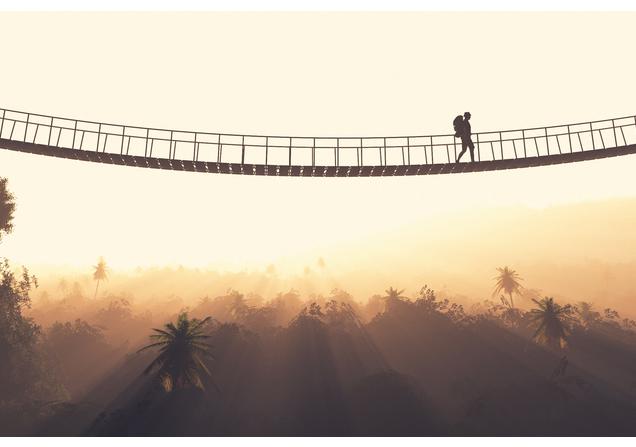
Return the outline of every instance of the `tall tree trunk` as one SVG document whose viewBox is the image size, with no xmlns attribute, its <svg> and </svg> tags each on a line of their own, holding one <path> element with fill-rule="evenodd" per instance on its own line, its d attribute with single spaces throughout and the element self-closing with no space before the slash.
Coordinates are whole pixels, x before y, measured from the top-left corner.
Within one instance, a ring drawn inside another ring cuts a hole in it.
<svg viewBox="0 0 636 447">
<path fill-rule="evenodd" d="M 509 293 L 511 306 L 513 308 L 515 307 L 514 304 L 512 292 Z"/>
<path fill-rule="evenodd" d="M 96 299 L 97 294 L 100 281 L 101 280 L 97 280 L 96 288 L 95 290 L 94 299 Z"/>
</svg>

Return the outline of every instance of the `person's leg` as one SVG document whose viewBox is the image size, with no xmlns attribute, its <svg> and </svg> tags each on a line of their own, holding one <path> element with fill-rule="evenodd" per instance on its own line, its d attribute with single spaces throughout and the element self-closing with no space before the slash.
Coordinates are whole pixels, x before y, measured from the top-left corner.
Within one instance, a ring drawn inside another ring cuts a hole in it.
<svg viewBox="0 0 636 447">
<path fill-rule="evenodd" d="M 467 146 L 466 140 L 462 139 L 462 149 L 458 157 L 456 162 L 459 163 L 460 160 L 463 155 L 466 152 Z"/>
<path fill-rule="evenodd" d="M 468 143 L 468 146 L 470 150 L 471 161 L 474 162 L 474 144 L 472 141 L 472 139 L 470 139 Z"/>
</svg>

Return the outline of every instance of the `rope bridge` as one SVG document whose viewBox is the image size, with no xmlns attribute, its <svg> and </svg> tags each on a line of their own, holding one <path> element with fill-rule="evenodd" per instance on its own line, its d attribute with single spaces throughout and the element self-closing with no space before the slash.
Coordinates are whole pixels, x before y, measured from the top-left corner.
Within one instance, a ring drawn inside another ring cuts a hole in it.
<svg viewBox="0 0 636 447">
<path fill-rule="evenodd" d="M 103 123 L 0 109 L 0 148 L 43 155 L 103 163 L 150 168 L 199 172 L 272 176 L 345 177 L 390 176 L 440 174 L 498 170 L 556 164 L 610 157 L 636 153 L 636 116 L 536 128 L 474 133 L 472 137 L 475 145 L 475 162 L 455 162 L 462 142 L 453 135 L 406 136 L 398 137 L 310 137 L 247 135 L 183 131 Z"/>
</svg>

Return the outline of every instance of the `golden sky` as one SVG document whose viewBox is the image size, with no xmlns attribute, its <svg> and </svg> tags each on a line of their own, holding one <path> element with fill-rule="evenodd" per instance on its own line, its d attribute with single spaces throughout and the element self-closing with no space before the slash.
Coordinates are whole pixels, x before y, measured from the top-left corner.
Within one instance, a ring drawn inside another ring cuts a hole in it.
<svg viewBox="0 0 636 447">
<path fill-rule="evenodd" d="M 450 133 L 453 116 L 470 110 L 474 131 L 539 126 L 623 116 L 635 113 L 633 34 L 635 13 L 1 13 L 0 38 L 4 43 L 0 87 L 1 107 L 32 112 L 135 125 L 233 133 L 312 135 L 385 135 Z M 94 164 L 0 151 L 0 175 L 8 177 L 18 202 L 14 233 L 2 241 L 2 255 L 28 265 L 92 265 L 102 254 L 114 268 L 167 264 L 212 265 L 235 269 L 313 257 L 347 243 L 365 240 L 445 216 L 513 206 L 541 207 L 636 195 L 634 156 L 576 164 L 500 172 L 424 177 L 342 179 L 245 177 L 147 170 Z"/>
</svg>

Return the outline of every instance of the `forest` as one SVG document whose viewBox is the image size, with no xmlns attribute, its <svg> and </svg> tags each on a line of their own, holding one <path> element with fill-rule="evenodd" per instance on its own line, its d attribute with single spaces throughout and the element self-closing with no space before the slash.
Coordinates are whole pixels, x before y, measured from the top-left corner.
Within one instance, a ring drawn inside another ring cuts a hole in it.
<svg viewBox="0 0 636 447">
<path fill-rule="evenodd" d="M 35 299 L 39 283 L 29 270 L 3 259 L 0 266 L 0 435 L 139 436 L 201 435 L 206 436 L 370 435 L 418 436 L 636 435 L 636 322 L 618 310 L 581 299 L 569 303 L 525 286 L 521 274 L 507 266 L 493 266 L 492 295 L 468 306 L 423 285 L 413 294 L 391 284 L 372 296 L 355 296 L 338 287 L 327 294 L 303 294 L 292 288 L 265 295 L 238 279 L 225 293 L 202 296 L 191 304 L 168 294 L 152 304 L 137 303 L 133 293 L 111 293 L 104 286 L 112 275 L 106 260 L 98 258 L 96 265 L 88 267 L 94 290 L 71 278 L 62 278 Z M 10 237 L 16 203 L 6 179 L 0 179 L 0 257 L 3 238 Z M 274 281 L 275 271 L 268 271 L 259 280 Z"/>
</svg>

